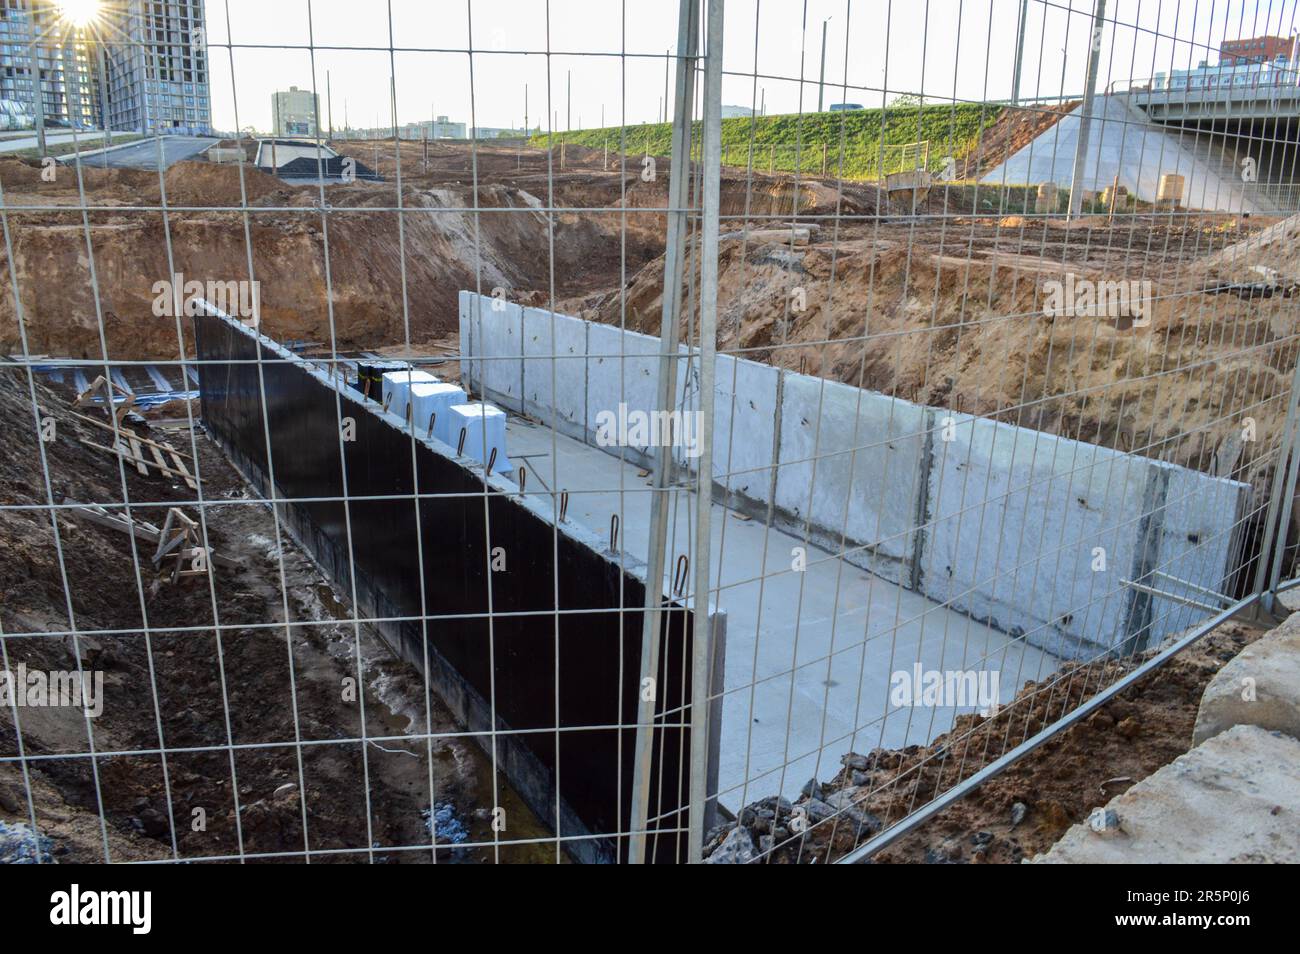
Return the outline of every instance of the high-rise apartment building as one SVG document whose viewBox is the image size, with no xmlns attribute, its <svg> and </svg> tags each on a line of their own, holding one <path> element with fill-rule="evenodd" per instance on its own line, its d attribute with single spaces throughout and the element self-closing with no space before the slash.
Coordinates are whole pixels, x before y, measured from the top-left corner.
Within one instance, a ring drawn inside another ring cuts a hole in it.
<svg viewBox="0 0 1300 954">
<path fill-rule="evenodd" d="M 62 22 L 57 5 L 49 0 L 0 0 L 0 99 L 15 101 L 34 116 L 37 111 L 34 71 L 39 70 L 41 102 L 45 120 L 51 125 L 69 125 L 83 128 L 98 126 L 100 118 L 95 44 L 84 30 L 77 30 Z"/>
<path fill-rule="evenodd" d="M 105 6 L 109 112 L 112 128 L 178 134 L 202 134 L 211 133 L 210 77 L 206 43 L 204 0 L 107 0 Z"/>
<path fill-rule="evenodd" d="M 70 22 L 56 0 L 0 0 L 0 99 L 11 99 L 36 114 L 36 85 L 33 70 L 39 68 L 41 105 L 47 126 L 70 125 L 82 128 L 99 127 L 105 118 L 101 98 L 106 93 L 108 122 L 112 129 L 201 134 L 212 131 L 203 0 L 103 0 L 97 14 L 85 23 Z"/>
</svg>

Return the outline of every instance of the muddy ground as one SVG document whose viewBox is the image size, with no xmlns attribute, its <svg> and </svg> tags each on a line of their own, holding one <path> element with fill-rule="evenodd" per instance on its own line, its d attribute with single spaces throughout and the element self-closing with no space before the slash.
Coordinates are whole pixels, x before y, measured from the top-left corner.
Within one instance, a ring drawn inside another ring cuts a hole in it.
<svg viewBox="0 0 1300 954">
<path fill-rule="evenodd" d="M 212 576 L 159 583 L 148 545 L 115 531 L 61 512 L 57 548 L 47 509 L 0 509 L 0 614 L 6 669 L 76 670 L 77 665 L 105 673 L 103 714 L 87 723 L 77 708 L 20 708 L 21 750 L 10 708 L 0 712 L 0 756 L 24 756 L 34 802 L 29 806 L 22 762 L 0 763 L 0 818 L 11 823 L 36 819 L 60 861 L 92 861 L 111 860 L 248 857 L 320 861 L 430 862 L 433 855 L 422 813 L 432 804 L 452 808 L 440 838 L 493 842 L 491 764 L 472 739 L 434 736 L 458 731 L 450 715 L 413 667 L 397 660 L 367 627 L 348 625 L 342 601 L 302 552 L 284 537 L 280 561 L 273 512 L 249 496 L 241 479 L 200 430 L 196 439 L 208 540 L 234 567 L 215 567 Z M 160 526 L 170 502 L 194 501 L 195 492 L 169 478 L 120 472 L 114 458 L 81 442 L 106 443 L 105 430 L 73 415 L 66 396 L 37 384 L 37 402 L 55 422 L 55 440 L 43 444 L 55 501 L 131 502 L 133 516 Z M 6 369 L 0 378 L 0 501 L 19 506 L 47 503 L 26 374 Z M 438 849 L 437 861 L 554 861 L 554 843 L 535 847 Z M 506 809 L 507 838 L 545 837 L 546 831 L 500 777 L 498 802 Z M 140 432 L 190 451 L 188 429 L 140 428 Z M 200 510 L 187 502 L 182 509 L 197 520 Z"/>
</svg>

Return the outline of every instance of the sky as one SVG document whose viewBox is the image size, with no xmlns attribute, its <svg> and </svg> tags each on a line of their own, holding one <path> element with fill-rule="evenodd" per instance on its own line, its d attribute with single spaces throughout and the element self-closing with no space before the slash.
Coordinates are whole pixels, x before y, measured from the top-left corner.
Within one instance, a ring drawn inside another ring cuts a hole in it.
<svg viewBox="0 0 1300 954">
<path fill-rule="evenodd" d="M 673 0 L 327 0 L 206 0 L 213 117 L 217 129 L 270 128 L 272 92 L 292 85 L 319 92 L 323 125 L 366 127 L 391 125 L 394 100 L 399 124 L 442 115 L 470 125 L 519 127 L 525 124 L 560 130 L 656 121 L 662 117 L 666 51 L 676 49 L 678 3 Z M 1000 99 L 1010 97 L 1020 0 L 726 0 L 723 47 L 723 102 L 779 113 L 816 111 L 823 21 L 827 29 L 824 105 L 844 101 L 876 107 L 906 92 L 936 101 Z M 1215 60 L 1221 39 L 1300 32 L 1299 0 L 1109 0 L 1101 45 L 1099 88 Z M 1021 93 L 1032 97 L 1075 95 L 1083 90 L 1094 0 L 1029 0 Z"/>
</svg>

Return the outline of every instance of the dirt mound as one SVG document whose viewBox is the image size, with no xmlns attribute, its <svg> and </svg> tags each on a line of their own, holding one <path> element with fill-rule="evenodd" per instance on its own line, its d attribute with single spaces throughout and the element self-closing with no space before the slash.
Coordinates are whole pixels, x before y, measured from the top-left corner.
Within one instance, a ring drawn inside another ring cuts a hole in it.
<svg viewBox="0 0 1300 954">
<path fill-rule="evenodd" d="M 1300 215 L 1295 215 L 1268 226 L 1251 236 L 1203 259 L 1198 265 L 1198 269 L 1208 275 L 1230 280 L 1261 281 L 1268 269 L 1276 271 L 1282 282 L 1300 282 Z"/>
<path fill-rule="evenodd" d="M 176 162 L 164 175 L 168 205 L 184 206 L 240 206 L 244 196 L 250 206 L 265 197 L 286 189 L 285 184 L 278 179 L 253 167 L 195 161 Z M 243 181 L 243 191 L 241 194 L 241 173 Z"/>
</svg>

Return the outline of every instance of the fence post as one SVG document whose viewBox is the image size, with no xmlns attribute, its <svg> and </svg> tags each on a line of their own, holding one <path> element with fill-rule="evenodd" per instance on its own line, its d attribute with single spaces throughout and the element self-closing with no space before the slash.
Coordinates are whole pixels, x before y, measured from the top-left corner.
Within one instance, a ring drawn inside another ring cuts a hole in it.
<svg viewBox="0 0 1300 954">
<path fill-rule="evenodd" d="M 696 494 L 696 541 L 692 652 L 690 805 L 688 831 L 688 858 L 691 863 L 700 863 L 705 833 L 704 820 L 708 802 L 709 703 L 712 681 L 710 670 L 713 663 L 713 619 L 709 610 L 712 500 L 712 441 L 718 289 L 718 253 L 720 214 L 720 190 L 722 49 L 725 0 L 709 0 L 706 37 L 703 133 L 703 173 L 699 308 L 700 454 L 696 462 L 699 485 Z"/>
<path fill-rule="evenodd" d="M 676 358 L 686 246 L 687 212 L 685 208 L 690 158 L 695 61 L 697 52 L 700 0 L 679 0 L 679 18 L 674 117 L 665 250 L 664 292 L 662 296 L 659 361 L 656 408 L 672 408 L 676 391 Z M 640 667 L 640 686 L 658 685 L 660 646 L 664 608 L 662 586 L 670 509 L 667 495 L 672 469 L 671 446 L 656 447 L 653 475 Z M 644 693 L 639 696 L 631 801 L 629 863 L 645 863 L 654 737 L 655 693 L 647 700 Z"/>
</svg>

